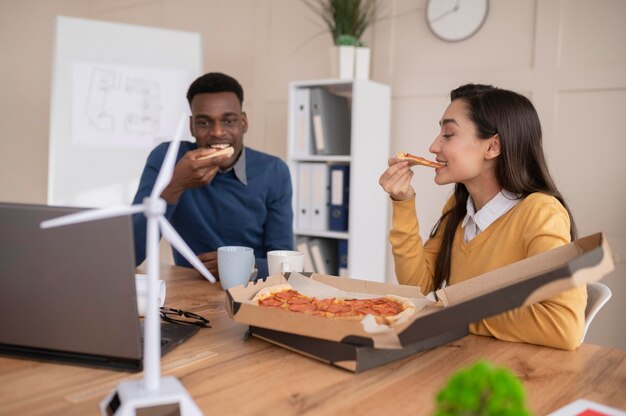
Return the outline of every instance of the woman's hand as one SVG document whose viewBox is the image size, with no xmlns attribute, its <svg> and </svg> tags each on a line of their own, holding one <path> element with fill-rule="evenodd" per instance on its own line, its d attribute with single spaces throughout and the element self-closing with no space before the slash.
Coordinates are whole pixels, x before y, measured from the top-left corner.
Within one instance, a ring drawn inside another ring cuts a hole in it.
<svg viewBox="0 0 626 416">
<path fill-rule="evenodd" d="M 401 161 L 391 157 L 388 161 L 389 167 L 380 177 L 379 182 L 384 191 L 388 193 L 393 200 L 398 201 L 408 200 L 415 196 L 415 191 L 411 185 L 411 181 L 413 176 L 413 171 L 411 170 L 407 161 Z"/>
</svg>

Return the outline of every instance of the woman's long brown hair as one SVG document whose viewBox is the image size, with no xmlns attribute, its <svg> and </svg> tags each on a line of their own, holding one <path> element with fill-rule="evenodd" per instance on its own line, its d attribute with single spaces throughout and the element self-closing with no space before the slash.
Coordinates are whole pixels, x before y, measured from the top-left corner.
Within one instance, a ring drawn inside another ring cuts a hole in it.
<svg viewBox="0 0 626 416">
<path fill-rule="evenodd" d="M 570 236 L 573 241 L 578 233 L 571 211 L 556 186 L 549 172 L 543 150 L 541 126 L 536 110 L 527 98 L 514 92 L 487 85 L 467 84 L 451 91 L 451 101 L 462 100 L 466 103 L 470 120 L 474 123 L 479 139 L 487 139 L 498 133 L 500 141 L 501 153 L 496 162 L 496 177 L 501 188 L 515 194 L 521 195 L 521 199 L 536 191 L 555 197 L 566 209 L 570 217 Z M 449 283 L 454 237 L 458 226 L 466 215 L 466 206 L 469 194 L 464 184 L 456 183 L 454 193 L 455 205 L 442 215 L 431 231 L 430 237 L 435 236 L 443 225 L 443 237 L 436 263 L 435 276 L 435 287 L 440 288 L 444 282 Z"/>
</svg>

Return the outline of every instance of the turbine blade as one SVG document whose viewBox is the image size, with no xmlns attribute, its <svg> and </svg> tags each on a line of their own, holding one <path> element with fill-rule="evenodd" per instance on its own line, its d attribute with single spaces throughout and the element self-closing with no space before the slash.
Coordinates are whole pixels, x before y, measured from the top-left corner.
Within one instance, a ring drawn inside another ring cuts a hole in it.
<svg viewBox="0 0 626 416">
<path fill-rule="evenodd" d="M 184 257 L 206 278 L 212 283 L 216 283 L 216 279 L 198 258 L 180 236 L 172 226 L 164 217 L 160 216 L 158 219 L 162 234 L 183 257 Z"/>
<path fill-rule="evenodd" d="M 173 171 L 176 163 L 176 159 L 185 123 L 187 119 L 187 115 L 183 114 L 178 124 L 174 139 L 169 146 L 159 173 L 150 196 L 152 198 L 159 198 L 161 194 L 172 178 Z"/>
<path fill-rule="evenodd" d="M 99 209 L 87 210 L 64 216 L 55 218 L 41 222 L 40 227 L 45 229 L 55 227 L 103 219 L 142 212 L 144 208 L 143 205 L 133 205 L 129 206 L 126 205 L 122 206 L 115 206 Z"/>
</svg>

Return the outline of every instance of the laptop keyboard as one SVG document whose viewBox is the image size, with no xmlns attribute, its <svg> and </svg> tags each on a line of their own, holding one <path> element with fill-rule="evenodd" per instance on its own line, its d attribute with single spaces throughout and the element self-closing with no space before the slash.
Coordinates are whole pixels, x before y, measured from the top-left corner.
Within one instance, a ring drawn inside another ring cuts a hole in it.
<svg viewBox="0 0 626 416">
<path fill-rule="evenodd" d="M 160 323 L 161 333 L 161 337 L 160 341 L 161 345 L 161 356 L 162 356 L 190 337 L 199 330 L 199 327 L 191 325 L 184 325 L 162 322 Z M 141 338 L 141 351 L 144 352 L 144 339 L 143 336 Z M 142 321 L 140 324 L 142 334 L 143 334 L 144 330 Z"/>
</svg>

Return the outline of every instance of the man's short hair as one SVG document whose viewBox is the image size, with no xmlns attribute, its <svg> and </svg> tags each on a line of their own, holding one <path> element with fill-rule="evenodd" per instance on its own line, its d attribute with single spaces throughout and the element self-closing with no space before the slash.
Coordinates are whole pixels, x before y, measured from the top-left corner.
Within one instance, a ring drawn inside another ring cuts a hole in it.
<svg viewBox="0 0 626 416">
<path fill-rule="evenodd" d="M 190 86 L 187 93 L 187 100 L 191 106 L 192 99 L 198 94 L 209 93 L 232 92 L 236 95 L 241 105 L 243 104 L 244 95 L 242 86 L 240 84 L 236 79 L 225 74 L 217 72 L 211 72 L 203 75 L 196 79 Z"/>
</svg>

